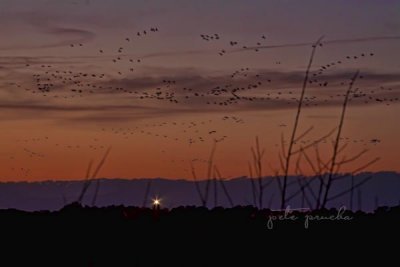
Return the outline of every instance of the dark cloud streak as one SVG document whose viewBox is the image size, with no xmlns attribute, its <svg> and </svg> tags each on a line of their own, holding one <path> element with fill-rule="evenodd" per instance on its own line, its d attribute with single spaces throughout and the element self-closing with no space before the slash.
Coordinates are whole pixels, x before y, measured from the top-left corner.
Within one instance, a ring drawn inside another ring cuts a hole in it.
<svg viewBox="0 0 400 267">
<path fill-rule="evenodd" d="M 377 36 L 373 37 L 359 38 L 345 39 L 341 39 L 324 41 L 320 42 L 324 45 L 346 44 L 350 44 L 366 42 L 387 41 L 398 41 L 400 40 L 400 36 Z M 303 43 L 283 44 L 277 45 L 255 46 L 244 48 L 234 50 L 227 52 L 229 53 L 240 52 L 252 50 L 257 49 L 266 49 L 283 48 L 304 47 L 311 46 L 315 43 L 311 42 L 305 42 Z"/>
</svg>

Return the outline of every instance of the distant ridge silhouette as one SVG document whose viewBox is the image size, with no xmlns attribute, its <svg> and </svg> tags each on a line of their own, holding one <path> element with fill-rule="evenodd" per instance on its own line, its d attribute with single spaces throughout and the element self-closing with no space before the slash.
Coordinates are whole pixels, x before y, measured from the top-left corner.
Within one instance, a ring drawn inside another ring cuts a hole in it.
<svg viewBox="0 0 400 267">
<path fill-rule="evenodd" d="M 46 181 L 42 182 L 0 182 L 0 209 L 6 209 L 11 208 L 28 211 L 49 210 L 58 210 L 66 204 L 76 201 L 82 188 L 82 181 Z M 361 187 L 360 196 L 355 194 L 353 201 L 353 210 L 357 210 L 361 200 L 361 209 L 367 211 L 373 211 L 377 205 L 394 206 L 399 204 L 400 198 L 398 194 L 400 187 L 400 174 L 395 172 L 377 172 L 370 181 Z M 121 205 L 142 207 L 148 179 L 138 178 L 136 179 L 100 179 L 100 186 L 97 201 L 97 206 Z M 156 196 L 161 197 L 163 207 L 170 208 L 185 205 L 191 205 L 200 206 L 201 204 L 192 180 L 173 180 L 161 178 L 153 178 L 148 197 L 147 207 L 151 207 L 151 199 Z M 231 196 L 234 205 L 252 205 L 251 188 L 249 180 L 245 176 L 225 181 L 225 185 Z M 276 183 L 265 189 L 264 208 L 279 209 L 279 202 Z M 350 200 L 348 194 L 330 203 L 329 207 L 336 207 L 345 206 L 350 210 Z M 217 206 L 230 207 L 230 203 L 223 193 L 223 189 L 219 186 Z M 83 205 L 90 205 L 96 187 L 92 185 L 88 190 L 83 200 Z M 338 192 L 348 187 L 349 180 L 344 178 L 343 182 L 337 183 L 332 190 Z M 292 208 L 300 208 L 300 196 L 289 203 Z M 213 194 L 211 190 L 207 207 L 214 207 Z M 371 173 L 363 173 L 355 176 L 355 180 L 360 179 Z"/>
</svg>

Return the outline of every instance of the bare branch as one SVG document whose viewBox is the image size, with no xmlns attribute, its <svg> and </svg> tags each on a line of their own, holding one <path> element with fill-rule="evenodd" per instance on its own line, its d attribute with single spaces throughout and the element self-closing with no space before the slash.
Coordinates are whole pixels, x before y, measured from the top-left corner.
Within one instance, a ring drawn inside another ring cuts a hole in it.
<svg viewBox="0 0 400 267">
<path fill-rule="evenodd" d="M 294 142 L 298 142 L 299 141 L 303 138 L 314 129 L 314 126 L 309 127 L 305 132 L 304 132 L 295 139 Z"/>
<path fill-rule="evenodd" d="M 326 202 L 328 198 L 329 191 L 331 187 L 332 183 L 333 173 L 335 166 L 338 153 L 339 145 L 345 117 L 347 107 L 350 94 L 354 84 L 357 79 L 359 75 L 359 71 L 356 71 L 352 78 L 347 91 L 346 90 L 345 98 L 343 104 L 342 111 L 339 123 L 338 130 L 334 144 L 334 149 L 331 164 L 330 171 L 329 169 L 328 179 L 322 204 L 322 208 L 324 208 L 326 204 Z"/>
<path fill-rule="evenodd" d="M 281 153 L 282 157 L 286 158 L 286 154 L 285 156 L 286 150 L 284 136 L 284 135 L 285 134 L 281 133 L 281 151 L 282 149 Z"/>
<path fill-rule="evenodd" d="M 373 164 L 380 160 L 380 158 L 378 157 L 370 161 L 364 165 L 352 171 L 352 174 L 355 174 L 363 170 L 364 170 Z"/>
<path fill-rule="evenodd" d="M 102 167 L 104 164 L 108 156 L 111 149 L 111 147 L 109 147 L 105 153 L 105 154 L 102 159 L 99 163 L 91 179 L 92 180 L 94 180 Z M 100 186 L 100 180 L 97 180 L 97 181 L 96 185 L 95 190 L 92 201 L 92 206 L 94 206 L 96 202 Z"/>
<path fill-rule="evenodd" d="M 195 169 L 193 163 L 191 162 L 190 164 L 192 176 L 194 181 L 195 187 L 200 199 L 202 206 L 206 206 L 206 201 L 202 193 L 197 177 Z"/>
<path fill-rule="evenodd" d="M 365 178 L 360 182 L 355 184 L 354 184 L 348 189 L 345 190 L 333 196 L 328 198 L 327 201 L 331 201 L 340 197 L 350 192 L 355 191 L 353 190 L 361 186 L 367 182 L 371 179 L 373 178 L 373 176 L 369 176 Z"/>
<path fill-rule="evenodd" d="M 318 144 L 323 141 L 335 132 L 336 128 L 333 129 L 325 135 L 319 138 L 313 142 L 303 147 L 302 148 L 302 150 L 305 150 Z M 292 155 L 296 154 L 300 152 L 301 152 L 301 149 L 299 149 L 292 152 Z"/>
<path fill-rule="evenodd" d="M 214 141 L 210 155 L 208 161 L 207 176 L 206 187 L 205 185 L 204 202 L 205 200 L 204 206 L 206 206 L 208 201 L 209 190 L 211 179 L 213 163 L 213 160 L 216 148 L 217 143 L 218 142 Z"/>
<path fill-rule="evenodd" d="M 214 165 L 215 171 L 216 173 L 220 182 L 222 188 L 224 192 L 226 197 L 227 197 L 228 201 L 229 202 L 231 207 L 234 207 L 234 204 L 232 199 L 230 195 L 222 178 L 222 176 L 219 171 L 217 167 L 215 166 Z"/>
<path fill-rule="evenodd" d="M 289 144 L 284 172 L 282 191 L 281 198 L 281 209 L 285 208 L 286 201 L 287 180 L 288 176 L 290 167 L 292 151 L 298 127 L 301 112 L 303 104 L 304 97 L 308 83 L 310 70 L 313 62 L 317 46 L 318 46 L 323 38 L 322 36 L 314 43 L 306 70 L 301 91 L 300 98 L 298 102 L 297 112 L 295 118 L 292 132 Z"/>
<path fill-rule="evenodd" d="M 148 202 L 148 198 L 150 191 L 152 181 L 153 180 L 149 179 L 146 186 L 145 191 L 144 197 L 142 205 L 143 208 L 146 207 L 146 206 Z"/>
<path fill-rule="evenodd" d="M 336 163 L 338 165 L 342 165 L 353 162 L 354 161 L 361 157 L 370 150 L 367 149 L 365 149 L 363 150 L 352 157 L 348 159 L 346 159 Z"/>
</svg>

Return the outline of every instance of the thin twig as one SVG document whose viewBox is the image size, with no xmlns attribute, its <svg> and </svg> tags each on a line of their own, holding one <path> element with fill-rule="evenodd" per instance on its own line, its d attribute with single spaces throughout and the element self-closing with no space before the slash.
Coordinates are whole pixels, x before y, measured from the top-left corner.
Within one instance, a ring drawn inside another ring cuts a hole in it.
<svg viewBox="0 0 400 267">
<path fill-rule="evenodd" d="M 147 182 L 144 195 L 142 206 L 144 209 L 147 206 L 149 194 L 150 192 L 152 181 L 150 178 Z"/>
<path fill-rule="evenodd" d="M 88 168 L 87 168 L 85 180 L 82 187 L 82 190 L 77 200 L 78 203 L 81 203 L 86 192 L 90 185 L 90 174 L 93 162 L 93 160 L 90 160 L 89 165 L 88 163 Z"/>
<path fill-rule="evenodd" d="M 213 164 L 213 160 L 216 148 L 217 141 L 214 141 L 210 155 L 208 161 L 207 175 L 207 179 L 205 188 L 204 199 L 204 206 L 206 206 L 208 201 L 209 191 L 209 190 L 211 179 Z"/>
<path fill-rule="evenodd" d="M 234 207 L 234 204 L 232 199 L 229 193 L 229 191 L 228 191 L 222 178 L 222 176 L 219 171 L 217 167 L 215 165 L 214 169 L 215 167 L 216 174 L 217 174 L 222 188 L 224 193 L 225 193 L 225 197 L 226 196 L 231 207 Z"/>
<path fill-rule="evenodd" d="M 335 132 L 336 128 L 333 129 L 325 135 L 321 137 L 309 144 L 303 147 L 302 146 L 302 150 L 307 150 L 307 149 L 316 145 L 322 142 L 323 141 Z M 294 155 L 301 152 L 301 149 L 299 149 L 292 152 L 292 155 Z"/>
<path fill-rule="evenodd" d="M 309 127 L 305 132 L 304 132 L 297 137 L 294 141 L 297 142 L 301 140 L 303 138 L 314 129 L 314 126 Z"/>
<path fill-rule="evenodd" d="M 201 205 L 204 206 L 206 205 L 206 202 L 201 190 L 194 166 L 192 162 L 190 164 L 192 176 L 193 178 L 195 187 L 197 192 L 200 199 Z"/>
<path fill-rule="evenodd" d="M 334 170 L 338 153 L 339 145 L 343 127 L 344 123 L 345 116 L 347 108 L 349 97 L 352 90 L 353 86 L 359 75 L 359 71 L 356 71 L 352 78 L 348 88 L 346 92 L 345 97 L 343 104 L 342 111 L 339 124 L 335 142 L 334 147 L 331 165 L 328 175 L 328 179 L 322 204 L 322 208 L 324 208 L 326 204 L 331 186 L 332 186 L 332 179 L 334 175 Z"/>
<path fill-rule="evenodd" d="M 251 185 L 253 200 L 253 206 L 256 207 L 257 205 L 257 191 L 253 177 L 253 174 L 251 164 L 252 163 L 248 162 L 248 165 L 250 177 L 249 176 Z"/>
<path fill-rule="evenodd" d="M 373 176 L 369 176 L 365 178 L 362 181 L 352 185 L 349 189 L 347 189 L 335 195 L 328 198 L 327 201 L 330 201 L 340 197 L 350 192 L 364 184 L 368 181 L 373 178 Z"/>
<path fill-rule="evenodd" d="M 316 49 L 323 37 L 322 36 L 314 43 L 309 60 L 305 74 L 299 101 L 298 104 L 297 111 L 291 136 L 287 153 L 286 158 L 286 162 L 284 171 L 282 191 L 281 198 L 281 209 L 284 209 L 286 204 L 286 200 L 287 180 L 290 167 L 292 152 L 293 147 L 296 136 L 298 126 L 301 112 L 303 103 L 303 101 L 307 86 L 309 77 L 309 73 L 312 65 Z"/>
<path fill-rule="evenodd" d="M 94 180 L 104 164 L 108 156 L 111 149 L 111 147 L 109 147 L 106 151 L 102 159 L 99 163 L 97 167 L 94 172 L 92 177 L 91 180 Z M 94 206 L 96 202 L 99 190 L 100 184 L 100 180 L 97 180 L 97 182 L 94 194 L 92 201 L 92 206 Z"/>
</svg>

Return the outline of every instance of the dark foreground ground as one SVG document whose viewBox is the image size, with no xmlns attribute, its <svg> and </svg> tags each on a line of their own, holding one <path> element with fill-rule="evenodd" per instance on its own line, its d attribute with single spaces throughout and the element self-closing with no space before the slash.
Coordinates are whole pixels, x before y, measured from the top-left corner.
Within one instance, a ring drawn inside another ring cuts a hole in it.
<svg viewBox="0 0 400 267">
<path fill-rule="evenodd" d="M 14 210 L 0 210 L 0 220 L 2 261 L 7 262 L 6 266 L 217 266 L 238 266 L 266 266 L 269 261 L 278 258 L 285 262 L 296 259 L 312 259 L 311 255 L 338 255 L 331 259 L 340 261 L 346 254 L 367 253 L 392 243 L 399 244 L 400 207 L 380 208 L 373 213 L 351 212 L 340 210 L 324 210 L 309 212 L 292 211 L 289 213 L 265 210 L 259 211 L 251 207 L 238 207 L 230 209 L 217 208 L 212 210 L 196 207 L 185 207 L 168 210 L 147 209 L 117 206 L 104 208 L 90 208 L 77 205 L 70 205 L 57 212 L 25 212 Z"/>
</svg>

